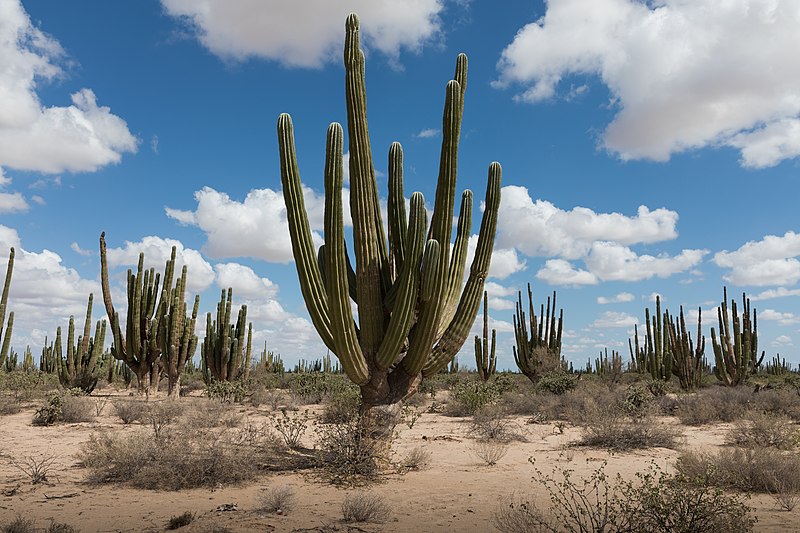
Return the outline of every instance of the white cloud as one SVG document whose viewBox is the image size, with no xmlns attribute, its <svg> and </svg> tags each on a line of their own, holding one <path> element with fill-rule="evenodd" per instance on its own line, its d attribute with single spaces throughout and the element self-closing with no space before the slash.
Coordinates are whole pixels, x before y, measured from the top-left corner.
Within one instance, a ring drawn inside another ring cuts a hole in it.
<svg viewBox="0 0 800 533">
<path fill-rule="evenodd" d="M 800 289 L 788 289 L 784 287 L 780 287 L 776 289 L 768 289 L 750 297 L 751 301 L 765 300 L 770 299 L 793 296 L 800 296 Z"/>
<path fill-rule="evenodd" d="M 663 254 L 658 256 L 644 255 L 638 255 L 629 248 L 616 243 L 606 242 L 595 242 L 585 262 L 590 272 L 602 280 L 629 281 L 638 281 L 656 277 L 665 278 L 677 273 L 685 271 L 700 263 L 708 251 L 687 249 L 675 256 L 670 256 Z"/>
<path fill-rule="evenodd" d="M 2 167 L 0 167 L 0 188 L 5 187 L 11 184 L 12 182 L 11 178 L 5 175 L 5 173 Z"/>
<path fill-rule="evenodd" d="M 46 203 L 45 199 L 41 196 L 37 195 L 33 195 L 32 197 L 31 195 L 31 200 L 38 205 L 46 205 Z"/>
<path fill-rule="evenodd" d="M 512 288 L 503 286 L 495 282 L 489 281 L 484 282 L 484 288 L 487 293 L 489 306 L 490 310 L 510 310 L 515 308 L 515 300 L 505 299 L 510 296 L 515 297 L 517 296 L 517 290 Z"/>
<path fill-rule="evenodd" d="M 8 167 L 47 173 L 93 171 L 108 164 L 119 162 L 123 153 L 136 151 L 137 141 L 129 131 L 124 120 L 110 112 L 110 108 L 97 106 L 95 94 L 90 89 L 84 88 L 71 95 L 72 105 L 65 107 L 43 105 L 36 92 L 36 84 L 53 80 L 63 74 L 58 64 L 65 54 L 58 42 L 34 26 L 19 1 L 7 0 L 0 5 L 0 54 L 3 58 L 3 67 L 0 71 L 0 164 Z"/>
<path fill-rule="evenodd" d="M 499 215 L 497 239 L 499 247 L 515 247 L 528 256 L 559 256 L 565 259 L 576 259 L 588 254 L 594 241 L 612 241 L 626 245 L 652 243 L 677 238 L 676 224 L 679 216 L 676 212 L 661 208 L 651 211 L 647 206 L 639 206 L 636 216 L 627 216 L 620 213 L 597 213 L 588 208 L 576 207 L 569 211 L 562 210 L 551 203 L 541 199 L 533 201 L 526 187 L 510 185 L 502 188 L 503 205 Z"/>
<path fill-rule="evenodd" d="M 800 4 L 793 0 L 659 0 L 653 3 L 636 0 L 549 0 L 544 17 L 523 27 L 504 51 L 498 66 L 501 75 L 495 86 L 518 84 L 528 87 L 519 97 L 529 103 L 554 98 L 559 82 L 571 75 L 599 76 L 611 93 L 618 112 L 603 134 L 601 144 L 624 159 L 667 160 L 673 153 L 709 146 L 731 146 L 741 150 L 741 164 L 750 167 L 771 166 L 800 154 L 800 99 L 797 95 L 800 76 L 795 50 L 800 49 Z"/>
<path fill-rule="evenodd" d="M 267 299 L 276 296 L 279 287 L 269 279 L 264 277 L 260 277 L 249 267 L 236 263 L 221 263 L 214 266 L 217 276 L 216 281 L 218 286 L 223 289 L 232 288 L 234 296 L 238 296 L 245 299 Z"/>
<path fill-rule="evenodd" d="M 440 130 L 435 128 L 428 128 L 420 131 L 419 133 L 415 134 L 415 137 L 424 139 L 425 138 L 432 138 L 437 136 L 440 134 Z"/>
<path fill-rule="evenodd" d="M 786 326 L 800 323 L 800 317 L 790 312 L 781 312 L 771 309 L 766 309 L 761 311 L 758 316 L 759 320 L 770 321 L 776 321 L 780 325 Z"/>
<path fill-rule="evenodd" d="M 592 328 L 629 328 L 638 323 L 636 317 L 626 313 L 620 312 L 606 311 L 599 316 L 591 325 Z"/>
<path fill-rule="evenodd" d="M 249 57 L 259 57 L 274 60 L 286 66 L 315 67 L 341 58 L 345 19 L 351 11 L 358 12 L 361 22 L 361 34 L 367 48 L 379 51 L 395 62 L 401 49 L 420 51 L 422 45 L 439 35 L 441 22 L 438 16 L 443 7 L 443 0 L 411 0 L 404 2 L 394 2 L 390 0 L 352 0 L 348 2 L 336 2 L 328 0 L 304 0 L 301 10 L 293 0 L 240 0 L 233 2 L 225 0 L 161 0 L 167 14 L 184 19 L 197 35 L 198 40 L 213 53 L 225 59 L 243 60 Z"/>
<path fill-rule="evenodd" d="M 604 305 L 618 303 L 622 303 L 634 301 L 635 297 L 633 294 L 626 292 L 622 292 L 610 297 L 605 297 L 603 296 L 597 297 L 597 304 Z"/>
<path fill-rule="evenodd" d="M 73 251 L 82 256 L 88 257 L 94 255 L 94 252 L 91 250 L 82 249 L 78 244 L 77 242 L 71 242 L 70 247 Z"/>
<path fill-rule="evenodd" d="M 153 268 L 158 272 L 163 272 L 166 261 L 170 259 L 172 246 L 176 247 L 176 254 L 175 277 L 179 276 L 183 265 L 187 265 L 187 292 L 202 292 L 212 284 L 215 278 L 214 269 L 201 255 L 198 251 L 184 247 L 180 241 L 172 239 L 165 239 L 155 236 L 147 236 L 138 242 L 125 241 L 124 247 L 114 248 L 108 246 L 107 251 L 108 264 L 110 268 L 125 266 L 135 270 L 141 251 L 145 256 L 144 268 Z"/>
<path fill-rule="evenodd" d="M 584 285 L 593 285 L 598 283 L 597 277 L 590 272 L 576 268 L 568 261 L 561 259 L 552 259 L 545 262 L 545 266 L 537 272 L 536 277 L 546 282 L 551 285 L 575 286 Z"/>
<path fill-rule="evenodd" d="M 282 192 L 269 189 L 252 189 L 243 202 L 232 199 L 226 194 L 206 186 L 193 194 L 198 204 L 195 212 L 166 208 L 166 214 L 181 223 L 196 226 L 206 233 L 207 241 L 202 251 L 211 258 L 253 257 L 271 262 L 287 263 L 293 260 L 285 205 Z M 324 195 L 304 186 L 304 200 L 315 243 L 322 244 L 321 231 L 324 225 Z M 349 189 L 343 189 L 344 225 L 352 225 L 349 209 Z M 269 228 L 269 235 L 265 235 L 264 228 Z"/>
<path fill-rule="evenodd" d="M 723 278 L 727 281 L 737 285 L 752 286 L 777 285 L 792 285 L 800 281 L 800 262 L 797 258 L 800 254 L 800 235 L 788 230 L 783 236 L 768 235 L 759 241 L 749 241 L 733 252 L 723 251 L 715 254 L 714 261 L 719 267 L 731 269 Z"/>
<path fill-rule="evenodd" d="M 789 347 L 793 347 L 793 341 L 791 337 L 787 335 L 780 335 L 773 340 L 770 344 L 771 346 L 776 348 Z"/>
<path fill-rule="evenodd" d="M 28 211 L 30 207 L 22 194 L 17 192 L 13 193 L 6 193 L 0 192 L 0 214 L 21 213 Z"/>
</svg>

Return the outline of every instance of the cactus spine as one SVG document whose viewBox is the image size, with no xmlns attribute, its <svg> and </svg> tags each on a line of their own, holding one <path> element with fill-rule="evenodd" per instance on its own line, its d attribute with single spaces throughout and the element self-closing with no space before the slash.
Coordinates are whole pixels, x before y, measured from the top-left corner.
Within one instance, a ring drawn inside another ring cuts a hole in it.
<svg viewBox="0 0 800 533">
<path fill-rule="evenodd" d="M 719 338 L 714 327 L 711 327 L 712 341 L 715 357 L 714 373 L 718 380 L 727 386 L 735 386 L 745 382 L 750 374 L 755 373 L 763 361 L 765 354 L 763 350 L 760 359 L 758 355 L 757 321 L 755 308 L 751 315 L 750 301 L 744 292 L 742 296 L 743 308 L 741 318 L 738 314 L 736 302 L 731 299 L 732 313 L 732 328 L 729 320 L 727 300 L 727 288 L 723 287 L 723 300 L 718 310 Z"/>
<path fill-rule="evenodd" d="M 656 295 L 656 313 L 651 317 L 649 308 L 645 308 L 646 334 L 644 340 L 644 344 L 640 346 L 638 334 L 638 326 L 634 325 L 634 344 L 629 338 L 629 349 L 631 354 L 632 366 L 635 371 L 641 373 L 650 373 L 653 380 L 669 380 L 672 374 L 672 358 L 670 349 L 668 327 L 669 319 L 667 313 L 661 314 L 660 296 Z"/>
<path fill-rule="evenodd" d="M 5 328 L 5 333 L 3 327 L 8 306 L 8 296 L 13 270 L 15 250 L 12 246 L 9 255 L 6 274 L 4 281 L 2 295 L 0 298 L 0 368 L 5 366 L 9 356 L 10 344 L 12 334 L 14 319 L 14 312 L 8 313 L 8 321 Z"/>
<path fill-rule="evenodd" d="M 313 324 L 325 344 L 338 357 L 347 376 L 361 388 L 364 412 L 377 405 L 396 405 L 415 391 L 423 376 L 431 375 L 446 367 L 465 341 L 478 310 L 493 247 L 500 196 L 501 167 L 497 162 L 490 165 L 485 207 L 474 260 L 463 292 L 459 294 L 462 286 L 471 222 L 472 192 L 463 192 L 455 244 L 451 247 L 458 150 L 468 61 L 463 54 L 458 57 L 455 76 L 447 85 L 440 166 L 432 221 L 429 229 L 421 193 L 412 194 L 408 220 L 404 204 L 402 166 L 403 151 L 399 143 L 393 143 L 389 149 L 388 248 L 381 213 L 367 124 L 364 55 L 359 46 L 359 20 L 353 13 L 347 19 L 344 51 L 347 119 L 350 153 L 350 206 L 352 215 L 355 270 L 351 269 L 345 244 L 342 209 L 342 153 L 344 138 L 342 126 L 335 123 L 329 126 L 326 145 L 324 246 L 315 254 L 305 208 L 297 163 L 291 117 L 284 113 L 278 120 L 282 183 L 292 244 L 301 290 Z M 353 298 L 358 306 L 359 326 L 354 322 L 349 299 Z"/>
<path fill-rule="evenodd" d="M 516 345 L 513 349 L 514 359 L 520 371 L 534 383 L 537 383 L 542 372 L 561 368 L 561 342 L 563 323 L 563 308 L 559 314 L 557 323 L 555 318 L 556 300 L 556 291 L 553 292 L 552 301 L 548 296 L 546 311 L 543 303 L 538 318 L 533 305 L 531 286 L 529 282 L 527 286 L 529 304 L 527 318 L 522 303 L 521 291 L 518 291 L 518 300 L 513 321 Z M 530 326 L 530 337 L 528 332 Z"/>
<path fill-rule="evenodd" d="M 59 366 L 59 382 L 66 388 L 79 388 L 89 395 L 94 389 L 98 380 L 96 366 L 102 354 L 106 331 L 106 320 L 97 321 L 94 338 L 90 336 L 91 330 L 93 295 L 89 296 L 83 334 L 78 336 L 76 344 L 75 337 L 75 321 L 74 316 L 70 316 L 68 330 L 66 358 L 63 357 L 62 347 L 61 326 L 57 330 L 55 344 L 55 352 L 56 360 Z"/>
<path fill-rule="evenodd" d="M 671 316 L 669 319 L 669 344 L 671 356 L 672 372 L 679 380 L 680 385 L 683 390 L 690 391 L 700 387 L 702 383 L 705 360 L 704 356 L 705 338 L 702 334 L 701 319 L 701 308 L 698 308 L 697 347 L 695 348 L 690 334 L 686 328 L 682 306 L 680 306 L 679 321 L 677 325 Z"/>
<path fill-rule="evenodd" d="M 491 336 L 491 346 L 489 345 L 488 330 L 488 296 L 486 291 L 484 291 L 483 304 L 484 302 L 483 325 L 482 337 L 475 335 L 475 349 L 476 365 L 479 376 L 482 381 L 488 381 L 491 376 L 495 373 L 496 367 L 496 329 L 492 329 Z"/>
<path fill-rule="evenodd" d="M 252 329 L 252 322 L 249 326 L 245 345 L 245 329 L 247 313 L 247 305 L 242 305 L 239 311 L 235 325 L 230 323 L 232 300 L 232 288 L 226 291 L 222 290 L 220 302 L 218 303 L 216 319 L 212 322 L 212 314 L 207 312 L 207 322 L 206 335 L 201 350 L 201 363 L 204 380 L 207 384 L 213 381 L 233 381 L 246 378 L 249 371 L 251 355 Z"/>
</svg>

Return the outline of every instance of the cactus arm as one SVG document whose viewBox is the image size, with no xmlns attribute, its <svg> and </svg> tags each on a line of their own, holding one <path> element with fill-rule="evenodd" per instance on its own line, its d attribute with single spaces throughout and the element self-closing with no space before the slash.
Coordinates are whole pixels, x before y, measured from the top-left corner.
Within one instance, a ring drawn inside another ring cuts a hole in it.
<svg viewBox="0 0 800 533">
<path fill-rule="evenodd" d="M 116 353 L 115 358 L 120 360 L 127 361 L 127 356 L 126 343 L 121 331 L 118 318 L 115 309 L 113 305 L 109 283 L 109 276 L 107 260 L 107 250 L 105 238 L 105 232 L 102 232 L 100 238 L 101 279 L 101 285 L 104 303 L 106 310 L 107 316 L 111 324 L 112 333 Z"/>
<path fill-rule="evenodd" d="M 421 193 L 416 192 L 411 196 L 410 217 L 405 240 L 406 254 L 400 274 L 395 284 L 397 288 L 394 309 L 383 340 L 376 356 L 376 364 L 379 369 L 385 370 L 395 361 L 408 335 L 413 323 L 419 288 L 419 267 L 427 224 L 427 214 L 424 207 L 424 199 Z"/>
<path fill-rule="evenodd" d="M 7 310 L 8 296 L 10 289 L 10 285 L 13 272 L 13 268 L 15 255 L 15 251 L 14 246 L 10 248 L 6 274 L 4 281 L 2 295 L 0 298 L 0 339 L 3 339 L 3 326 Z M 7 338 L 10 339 L 10 332 L 6 331 Z"/>
<path fill-rule="evenodd" d="M 459 302 L 454 318 L 437 344 L 423 370 L 423 375 L 428 376 L 444 368 L 462 346 L 476 317 L 485 280 L 488 274 L 495 237 L 501 192 L 502 169 L 499 163 L 493 161 L 490 165 L 485 202 L 485 208 L 482 219 L 475 254 L 467 281 Z"/>
<path fill-rule="evenodd" d="M 331 329 L 336 354 L 341 362 L 349 378 L 358 385 L 365 383 L 370 377 L 366 359 L 360 345 L 354 322 L 350 303 L 347 273 L 342 198 L 343 164 L 342 158 L 343 140 L 343 131 L 341 125 L 333 122 L 328 129 L 326 153 L 325 178 L 325 207 L 324 230 L 326 243 L 325 263 L 327 298 Z"/>
<path fill-rule="evenodd" d="M 466 190 L 462 195 L 462 199 L 459 214 L 456 237 L 450 262 L 445 295 L 445 305 L 440 322 L 438 336 L 440 336 L 452 319 L 455 313 L 462 284 L 466 265 L 469 240 L 470 236 L 473 198 L 472 191 Z"/>
<path fill-rule="evenodd" d="M 403 183 L 403 151 L 400 142 L 393 142 L 390 147 L 388 161 L 388 173 L 389 191 L 387 208 L 388 214 L 388 233 L 390 245 L 390 259 L 393 277 L 398 276 L 402 270 L 406 251 L 406 240 L 407 224 Z"/>
<path fill-rule="evenodd" d="M 383 337 L 384 317 L 382 294 L 389 266 L 385 240 L 378 236 L 383 233 L 369 136 L 366 112 L 366 93 L 364 71 L 364 56 L 359 46 L 359 21 L 355 13 L 347 17 L 344 56 L 346 75 L 346 100 L 348 133 L 350 152 L 350 180 L 351 188 L 350 201 L 353 224 L 353 239 L 355 250 L 359 317 L 361 332 L 360 344 L 367 357 L 372 357 L 377 350 Z"/>
<path fill-rule="evenodd" d="M 333 341 L 330 325 L 326 292 L 318 266 L 310 229 L 306 213 L 297 162 L 291 117 L 287 114 L 281 114 L 277 125 L 280 155 L 280 163 L 282 186 L 287 213 L 287 218 L 293 253 L 302 294 L 312 323 L 326 346 L 333 349 Z"/>
</svg>

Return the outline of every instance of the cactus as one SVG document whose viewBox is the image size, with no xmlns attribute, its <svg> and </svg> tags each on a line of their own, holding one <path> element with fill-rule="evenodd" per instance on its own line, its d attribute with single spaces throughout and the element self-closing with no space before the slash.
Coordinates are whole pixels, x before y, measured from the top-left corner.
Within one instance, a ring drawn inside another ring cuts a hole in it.
<svg viewBox="0 0 800 533">
<path fill-rule="evenodd" d="M 705 362 L 704 352 L 705 346 L 705 338 L 702 334 L 701 321 L 701 309 L 698 308 L 697 345 L 695 349 L 690 333 L 686 329 L 682 306 L 680 306 L 679 321 L 677 325 L 672 317 L 668 317 L 668 326 L 669 344 L 671 356 L 671 371 L 678 379 L 682 390 L 690 391 L 699 388 L 702 384 Z"/>
<path fill-rule="evenodd" d="M 106 320 L 97 321 L 94 338 L 90 336 L 91 329 L 93 294 L 89 295 L 83 334 L 77 337 L 77 345 L 75 341 L 75 323 L 74 316 L 70 316 L 68 330 L 66 358 L 63 357 L 61 327 L 57 329 L 55 344 L 55 356 L 59 367 L 58 374 L 61 385 L 66 388 L 79 388 L 88 394 L 92 392 L 97 384 L 99 373 L 97 364 L 102 354 L 106 331 Z"/>
<path fill-rule="evenodd" d="M 172 299 L 167 312 L 159 325 L 159 344 L 162 348 L 162 366 L 166 370 L 168 381 L 168 397 L 175 398 L 179 397 L 181 375 L 185 369 L 188 361 L 192 358 L 197 347 L 198 337 L 194 335 L 200 297 L 196 294 L 191 318 L 186 315 L 186 306 L 185 295 L 187 270 L 185 265 L 172 294 Z"/>
<path fill-rule="evenodd" d="M 27 345 L 23 355 L 22 370 L 28 373 L 33 372 L 36 368 L 33 356 L 29 345 Z"/>
<path fill-rule="evenodd" d="M 786 362 L 785 357 L 781 358 L 780 354 L 778 354 L 772 358 L 771 361 L 764 364 L 764 372 L 769 375 L 773 375 L 780 376 L 787 375 L 792 372 L 791 364 Z"/>
<path fill-rule="evenodd" d="M 222 290 L 220 302 L 218 303 L 216 320 L 212 321 L 212 314 L 207 312 L 207 321 L 206 336 L 201 347 L 201 364 L 204 380 L 208 385 L 214 381 L 234 381 L 247 378 L 249 371 L 251 355 L 252 329 L 252 323 L 250 323 L 245 345 L 245 328 L 247 312 L 247 305 L 242 305 L 238 313 L 236 325 L 230 323 L 232 300 L 232 288 L 226 291 Z"/>
<path fill-rule="evenodd" d="M 40 357 L 39 370 L 44 373 L 51 374 L 58 372 L 59 364 L 56 360 L 53 342 L 48 343 L 48 339 L 46 336 Z"/>
<path fill-rule="evenodd" d="M 162 285 L 159 292 L 161 276 L 152 269 L 144 270 L 144 254 L 140 253 L 136 275 L 129 268 L 127 276 L 127 309 L 125 335 L 121 328 L 119 315 L 112 303 L 106 254 L 105 231 L 100 235 L 101 281 L 104 301 L 113 337 L 111 353 L 117 359 L 124 362 L 137 377 L 139 390 L 148 394 L 156 392 L 165 367 L 161 355 L 169 348 L 163 344 L 173 338 L 166 334 L 165 328 L 175 326 L 175 322 L 169 322 L 172 315 L 183 316 L 174 306 L 177 304 L 183 308 L 183 298 L 175 299 L 175 292 L 181 293 L 186 285 L 187 270 L 184 266 L 180 277 L 173 283 L 176 252 L 176 247 L 172 247 L 171 258 L 166 262 Z"/>
<path fill-rule="evenodd" d="M 488 296 L 486 291 L 484 291 L 483 304 L 484 302 L 483 325 L 483 337 L 475 336 L 475 351 L 476 365 L 479 376 L 482 381 L 488 381 L 491 376 L 495 373 L 496 367 L 496 330 L 492 328 L 491 341 L 491 348 L 489 344 L 488 333 Z"/>
<path fill-rule="evenodd" d="M 599 357 L 595 359 L 595 364 L 594 369 L 598 376 L 604 379 L 607 379 L 614 383 L 619 382 L 622 374 L 622 357 L 618 351 L 612 350 L 610 358 L 606 347 L 604 352 L 600 352 Z"/>
<path fill-rule="evenodd" d="M 11 347 L 8 355 L 5 359 L 3 368 L 7 372 L 12 372 L 16 370 L 18 365 L 18 353 Z"/>
<path fill-rule="evenodd" d="M 265 341 L 264 348 L 260 355 L 259 367 L 267 372 L 283 374 L 285 372 L 283 361 L 280 354 L 276 354 L 272 351 L 268 351 L 267 346 L 267 341 Z"/>
<path fill-rule="evenodd" d="M 643 345 L 639 345 L 638 326 L 634 324 L 634 343 L 629 338 L 629 347 L 633 369 L 639 373 L 649 373 L 653 380 L 661 380 L 668 381 L 672 374 L 672 359 L 669 342 L 669 333 L 667 332 L 669 320 L 667 313 L 661 314 L 660 296 L 656 295 L 656 313 L 651 317 L 649 308 L 645 308 L 646 333 Z"/>
<path fill-rule="evenodd" d="M 292 247 L 301 290 L 312 322 L 326 346 L 336 355 L 350 380 L 361 387 L 362 414 L 378 406 L 388 414 L 399 411 L 402 401 L 414 393 L 423 376 L 431 375 L 445 368 L 466 341 L 478 310 L 493 247 L 500 196 L 501 167 L 497 162 L 490 165 L 485 207 L 475 255 L 465 286 L 463 282 L 472 215 L 472 192 L 463 192 L 455 244 L 451 246 L 458 151 L 467 69 L 467 56 L 458 55 L 455 78 L 447 86 L 440 167 L 431 225 L 429 229 L 422 193 L 412 193 L 408 220 L 406 214 L 402 172 L 403 151 L 400 143 L 392 143 L 389 151 L 388 242 L 383 225 L 367 124 L 364 55 L 359 46 L 359 20 L 353 13 L 346 19 L 345 61 L 347 125 L 349 138 L 350 192 L 355 268 L 351 268 L 345 244 L 342 208 L 342 169 L 343 129 L 337 122 L 330 125 L 326 139 L 324 245 L 315 253 L 308 222 L 297 165 L 292 122 L 288 114 L 280 115 L 278 129 L 282 182 Z M 350 298 L 358 305 L 358 326 L 353 319 Z"/>
<path fill-rule="evenodd" d="M 563 308 L 559 314 L 558 323 L 555 318 L 556 300 L 556 291 L 553 292 L 552 301 L 548 296 L 546 311 L 543 303 L 538 319 L 534 309 L 530 282 L 527 286 L 529 304 L 527 318 L 523 307 L 521 291 L 518 292 L 518 300 L 513 321 L 516 345 L 513 349 L 514 359 L 520 371 L 534 383 L 538 382 L 540 376 L 544 372 L 565 367 L 567 363 L 561 359 L 561 342 L 563 323 Z M 530 326 L 530 337 L 528 332 Z"/>
<path fill-rule="evenodd" d="M 447 373 L 450 374 L 458 374 L 460 370 L 460 365 L 459 361 L 458 356 L 457 356 L 452 359 L 447 368 Z"/>
<path fill-rule="evenodd" d="M 715 327 L 711 327 L 712 341 L 715 357 L 714 373 L 718 380 L 727 386 L 735 386 L 745 382 L 750 374 L 754 374 L 763 361 L 765 352 L 758 358 L 757 321 L 755 308 L 751 315 L 750 301 L 744 292 L 742 296 L 743 308 L 741 318 L 737 313 L 737 306 L 735 301 L 731 299 L 732 313 L 732 328 L 729 320 L 727 300 L 727 288 L 723 287 L 723 300 L 718 310 L 719 339 Z"/>
<path fill-rule="evenodd" d="M 6 274 L 3 285 L 2 295 L 0 298 L 0 368 L 3 368 L 6 364 L 9 352 L 14 320 L 14 312 L 8 312 L 8 320 L 4 333 L 3 325 L 8 307 L 8 296 L 13 270 L 15 250 L 12 246 L 9 255 Z"/>
</svg>

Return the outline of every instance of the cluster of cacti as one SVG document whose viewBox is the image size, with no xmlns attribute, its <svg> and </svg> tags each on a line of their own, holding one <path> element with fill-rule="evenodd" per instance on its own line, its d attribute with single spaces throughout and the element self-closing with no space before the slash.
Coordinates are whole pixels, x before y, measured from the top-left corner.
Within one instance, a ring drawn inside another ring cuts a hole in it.
<svg viewBox="0 0 800 533">
<path fill-rule="evenodd" d="M 8 372 L 12 372 L 16 370 L 18 365 L 18 353 L 11 347 L 7 356 L 0 358 L 0 368 Z"/>
<path fill-rule="evenodd" d="M 106 331 L 106 320 L 97 320 L 94 337 L 91 336 L 91 329 L 93 294 L 89 294 L 83 333 L 75 341 L 75 323 L 74 316 L 70 316 L 69 320 L 66 350 L 66 358 L 62 349 L 62 334 L 60 325 L 57 330 L 54 348 L 56 361 L 58 365 L 58 374 L 61 385 L 67 389 L 79 388 L 89 395 L 94 389 L 100 376 L 98 363 L 102 357 Z"/>
<path fill-rule="evenodd" d="M 779 353 L 768 362 L 764 363 L 763 368 L 764 373 L 771 375 L 786 375 L 792 372 L 791 364 L 786 361 L 785 357 L 782 359 Z"/>
<path fill-rule="evenodd" d="M 412 193 L 408 220 L 403 189 L 403 154 L 401 144 L 393 142 L 389 151 L 388 240 L 384 229 L 367 124 L 364 55 L 359 45 L 359 20 L 353 13 L 347 18 L 344 50 L 346 109 L 349 144 L 350 210 L 352 216 L 355 270 L 351 267 L 345 244 L 342 199 L 344 134 L 340 124 L 331 123 L 326 137 L 324 243 L 318 252 L 314 249 L 298 170 L 291 117 L 284 113 L 278 120 L 281 177 L 293 252 L 301 289 L 311 320 L 326 346 L 337 356 L 349 378 L 361 388 L 363 413 L 379 405 L 398 407 L 402 400 L 414 393 L 423 376 L 431 375 L 445 368 L 466 341 L 479 307 L 493 247 L 500 196 L 501 167 L 496 162 L 490 165 L 484 213 L 470 274 L 463 285 L 472 213 L 472 192 L 463 192 L 455 244 L 451 246 L 458 153 L 468 61 L 463 54 L 458 57 L 454 81 L 448 82 L 443 120 L 440 168 L 431 224 L 429 228 L 422 193 Z M 354 322 L 350 299 L 358 306 L 358 325 Z"/>
<path fill-rule="evenodd" d="M 172 247 L 171 258 L 166 262 L 162 285 L 160 274 L 153 269 L 144 270 L 144 254 L 140 253 L 136 275 L 129 269 L 127 275 L 127 309 L 124 335 L 120 323 L 120 318 L 112 303 L 106 254 L 105 232 L 100 235 L 101 279 L 104 301 L 113 336 L 112 355 L 117 359 L 124 362 L 137 377 L 139 389 L 148 393 L 157 391 L 164 369 L 168 374 L 173 393 L 183 367 L 179 364 L 182 357 L 190 358 L 194 354 L 188 350 L 197 344 L 192 335 L 199 301 L 196 296 L 193 318 L 186 318 L 184 296 L 187 274 L 186 265 L 173 287 L 176 247 Z"/>
<path fill-rule="evenodd" d="M 669 380 L 672 374 L 672 363 L 668 330 L 669 317 L 667 313 L 661 314 L 660 296 L 656 295 L 656 313 L 651 317 L 649 308 L 645 308 L 646 333 L 643 344 L 639 344 L 638 325 L 634 325 L 634 340 L 629 339 L 629 348 L 631 356 L 632 367 L 635 372 L 642 373 L 649 373 L 654 380 Z"/>
<path fill-rule="evenodd" d="M 599 357 L 595 358 L 594 371 L 598 376 L 604 379 L 607 379 L 615 383 L 618 382 L 623 372 L 622 363 L 622 357 L 620 353 L 612 349 L 610 357 L 607 348 L 605 350 L 600 352 Z M 589 368 L 590 372 L 593 369 Z"/>
<path fill-rule="evenodd" d="M 668 322 L 669 345 L 672 363 L 671 372 L 678 378 L 681 388 L 688 391 L 701 387 L 706 363 L 704 355 L 705 343 L 705 338 L 702 334 L 701 323 L 701 309 L 698 307 L 697 346 L 694 346 L 691 335 L 686 328 L 682 306 L 680 306 L 679 321 L 677 325 L 670 315 Z"/>
<path fill-rule="evenodd" d="M 22 369 L 25 372 L 30 372 L 35 371 L 36 367 L 30 346 L 27 344 L 25 350 L 23 354 Z"/>
<path fill-rule="evenodd" d="M 295 365 L 294 370 L 295 373 L 332 373 L 334 374 L 343 373 L 343 370 L 338 361 L 334 361 L 331 357 L 329 352 L 323 358 L 312 361 L 301 358 Z"/>
<path fill-rule="evenodd" d="M 528 294 L 528 313 L 525 312 L 522 301 L 521 291 L 519 291 L 513 323 L 515 336 L 515 345 L 513 349 L 514 359 L 520 371 L 534 383 L 537 383 L 542 373 L 551 370 L 562 368 L 565 364 L 561 356 L 561 343 L 563 324 L 563 308 L 556 322 L 556 291 L 553 292 L 552 301 L 548 296 L 546 309 L 541 305 L 539 316 L 535 313 L 530 282 L 527 286 Z"/>
<path fill-rule="evenodd" d="M 259 368 L 266 372 L 283 374 L 285 370 L 283 361 L 280 354 L 277 354 L 267 348 L 267 341 L 265 341 L 264 348 L 260 355 L 259 364 Z"/>
<path fill-rule="evenodd" d="M 755 308 L 751 312 L 750 301 L 744 292 L 742 296 L 743 306 L 741 317 L 738 315 L 736 302 L 731 299 L 732 315 L 732 327 L 729 319 L 727 299 L 727 288 L 723 287 L 723 300 L 718 310 L 719 336 L 713 326 L 711 330 L 715 358 L 714 374 L 720 382 L 727 386 L 735 386 L 746 381 L 749 375 L 755 373 L 763 361 L 766 352 L 762 352 L 759 359 L 758 355 L 757 321 Z"/>
<path fill-rule="evenodd" d="M 207 321 L 206 334 L 201 349 L 201 366 L 204 380 L 208 385 L 214 381 L 225 382 L 230 382 L 248 378 L 250 367 L 252 343 L 252 322 L 247 327 L 247 305 L 242 305 L 238 313 L 235 325 L 230 323 L 232 303 L 232 289 L 228 288 L 227 293 L 223 288 L 217 308 L 216 319 L 212 321 L 212 314 L 207 312 Z"/>
<path fill-rule="evenodd" d="M 13 329 L 14 315 L 13 311 L 8 313 L 8 320 L 4 331 L 4 326 L 5 318 L 8 307 L 8 297 L 13 270 L 15 250 L 12 246 L 9 255 L 6 273 L 3 285 L 2 297 L 0 295 L 0 369 L 5 367 L 10 354 L 10 343 Z"/>
<path fill-rule="evenodd" d="M 488 331 L 488 296 L 486 291 L 484 291 L 483 324 L 483 328 L 482 337 L 475 335 L 475 350 L 476 366 L 479 376 L 482 381 L 487 381 L 496 372 L 496 329 L 492 329 L 491 336 L 491 345 L 489 344 Z"/>
</svg>

